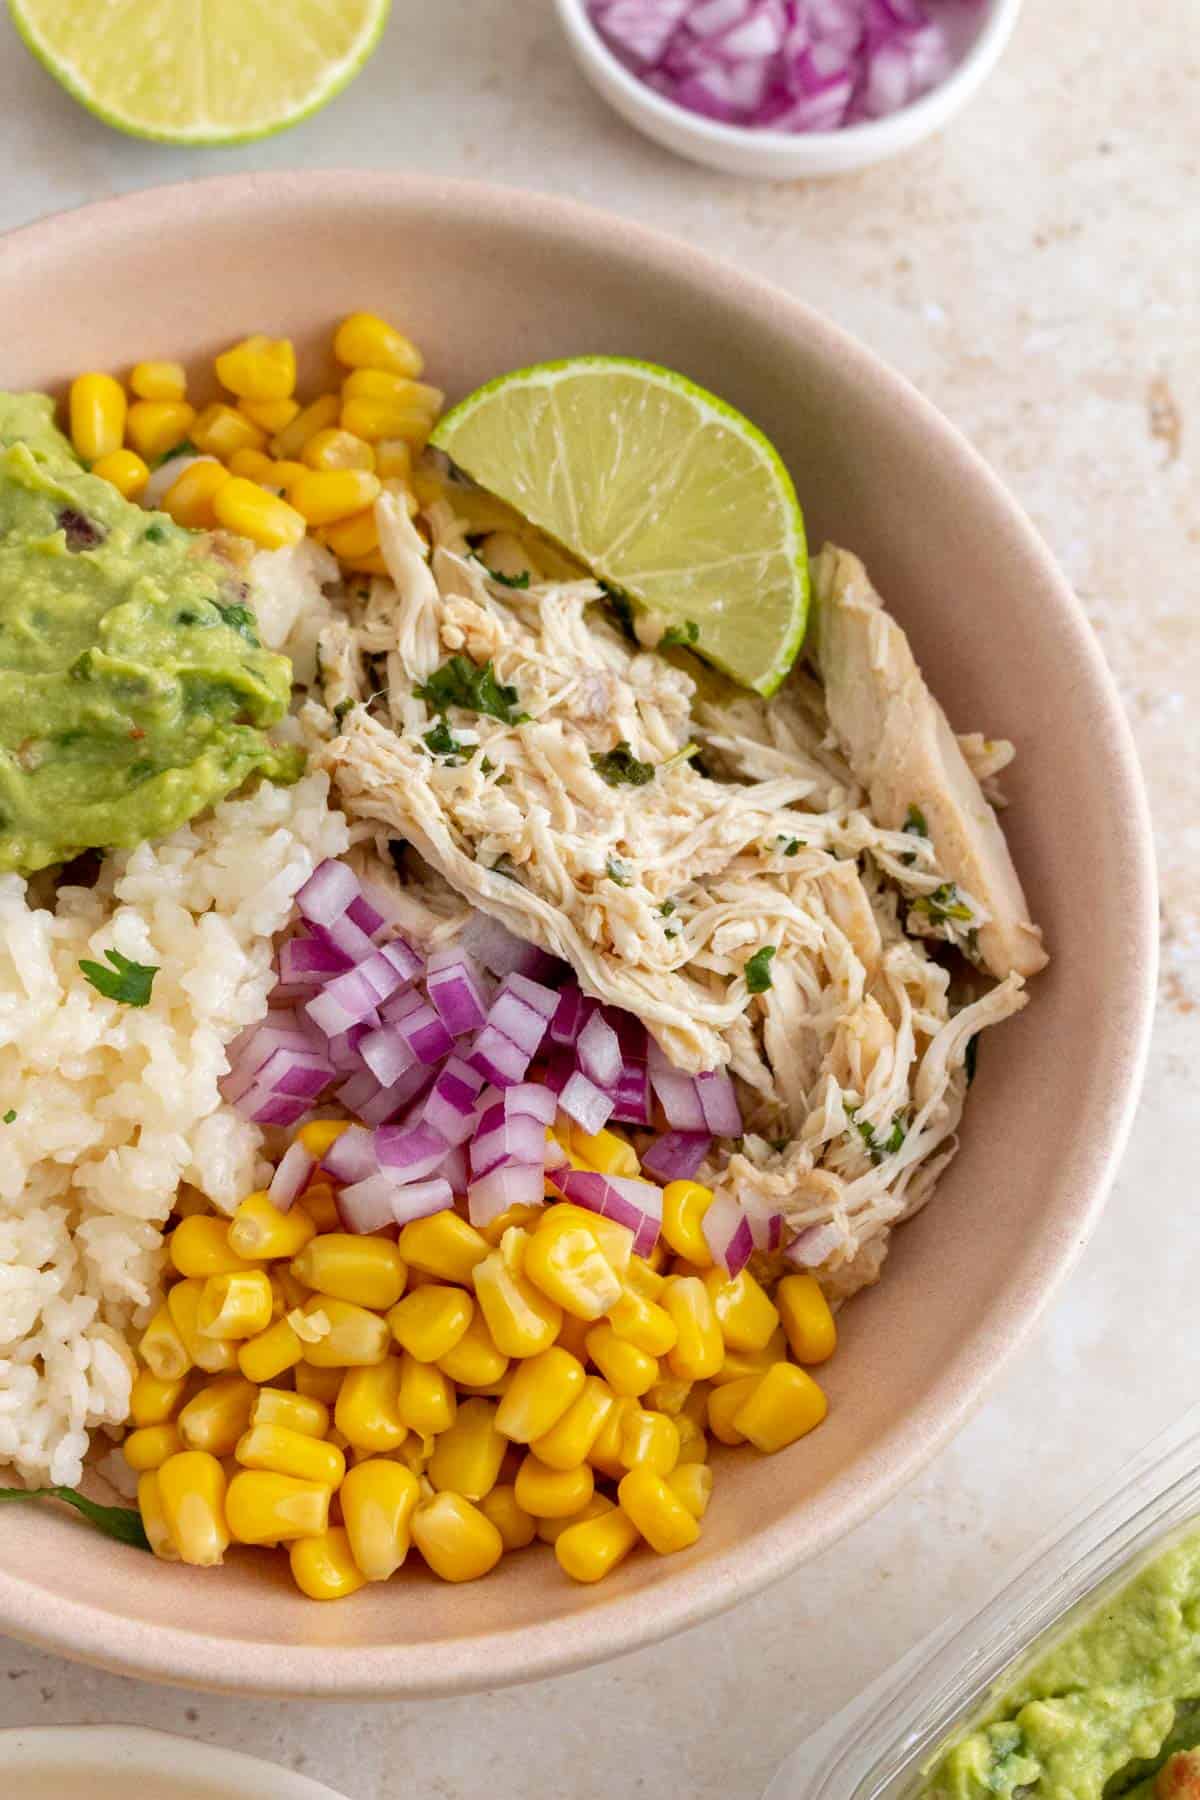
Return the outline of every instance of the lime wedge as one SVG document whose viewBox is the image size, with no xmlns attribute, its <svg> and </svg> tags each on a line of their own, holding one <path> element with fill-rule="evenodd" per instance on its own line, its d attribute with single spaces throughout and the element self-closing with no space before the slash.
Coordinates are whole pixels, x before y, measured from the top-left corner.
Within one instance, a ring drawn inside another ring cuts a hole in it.
<svg viewBox="0 0 1200 1800">
<path fill-rule="evenodd" d="M 26 44 L 71 95 L 108 124 L 133 135 L 182 144 L 229 144 L 272 135 L 314 113 L 350 81 L 371 55 L 387 17 L 389 0 L 212 0 L 110 0 L 99 10 L 94 0 L 8 0 L 14 21 Z"/>
<path fill-rule="evenodd" d="M 496 379 L 455 406 L 439 423 L 431 440 L 464 472 L 560 543 L 593 572 L 674 628 L 668 641 L 686 643 L 741 684 L 768 696 L 779 686 L 799 651 L 807 617 L 808 575 L 803 521 L 790 477 L 773 445 L 743 415 L 679 374 L 634 359 L 584 356 L 527 368 Z"/>
</svg>

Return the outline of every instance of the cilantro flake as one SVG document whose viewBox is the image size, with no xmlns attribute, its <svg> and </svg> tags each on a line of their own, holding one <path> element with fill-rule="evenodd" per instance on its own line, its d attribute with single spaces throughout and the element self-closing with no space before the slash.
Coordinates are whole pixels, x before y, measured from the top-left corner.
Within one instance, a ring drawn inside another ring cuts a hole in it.
<svg viewBox="0 0 1200 1800">
<path fill-rule="evenodd" d="M 592 753 L 590 760 L 594 769 L 608 785 L 615 787 L 625 785 L 638 787 L 646 785 L 654 779 L 655 769 L 651 763 L 642 761 L 635 757 L 628 742 L 622 739 L 611 751 L 604 753 Z"/>
<path fill-rule="evenodd" d="M 698 624 L 695 620 L 688 619 L 681 624 L 668 626 L 659 641 L 657 648 L 684 647 L 695 645 L 698 641 L 700 633 Z"/>
<path fill-rule="evenodd" d="M 7 1125 L 13 1123 L 17 1118 L 17 1113 L 15 1109 L 9 1108 L 3 1116 L 3 1123 Z"/>
<path fill-rule="evenodd" d="M 476 552 L 472 552 L 473 557 L 483 568 L 489 579 L 507 588 L 522 591 L 527 590 L 530 585 L 530 572 L 526 570 L 515 576 L 511 576 L 491 567 Z"/>
<path fill-rule="evenodd" d="M 337 703 L 333 710 L 333 716 L 336 724 L 340 728 L 349 712 L 354 709 L 355 701 L 348 697 Z"/>
<path fill-rule="evenodd" d="M 159 967 L 142 965 L 127 958 L 115 949 L 108 949 L 104 954 L 111 967 L 81 958 L 77 964 L 88 982 L 103 996 L 124 1004 L 139 1007 L 149 1004 L 154 977 L 159 971 Z"/>
<path fill-rule="evenodd" d="M 490 659 L 481 669 L 462 653 L 453 656 L 430 676 L 428 681 L 413 688 L 416 696 L 425 700 L 438 712 L 445 714 L 451 706 L 494 717 L 509 725 L 519 724 L 529 718 L 529 714 L 517 710 L 518 695 L 516 687 L 498 682 Z"/>
<path fill-rule="evenodd" d="M 151 1548 L 138 1511 L 131 1508 L 98 1504 L 71 1487 L 55 1485 L 31 1489 L 6 1487 L 0 1488 L 0 1501 L 27 1501 L 42 1498 L 56 1499 L 73 1507 L 105 1534 L 127 1544 L 147 1551 Z"/>
<path fill-rule="evenodd" d="M 167 536 L 166 527 L 153 522 L 143 533 L 143 541 L 157 544 L 165 541 Z"/>
<path fill-rule="evenodd" d="M 255 628 L 256 621 L 252 610 L 244 604 L 225 604 L 214 602 L 225 624 L 232 628 L 254 648 L 261 647 Z"/>
<path fill-rule="evenodd" d="M 670 917 L 676 910 L 676 903 L 671 899 L 666 899 L 659 907 L 658 911 L 662 917 Z"/>
<path fill-rule="evenodd" d="M 629 887 L 631 878 L 629 867 L 620 859 L 610 855 L 606 862 L 606 874 L 615 884 L 621 887 Z"/>
<path fill-rule="evenodd" d="M 793 857 L 798 854 L 799 850 L 805 846 L 804 841 L 796 837 L 790 837 L 780 834 L 776 840 L 776 846 L 786 857 Z"/>
<path fill-rule="evenodd" d="M 907 1134 L 907 1125 L 902 1112 L 897 1112 L 893 1117 L 891 1128 L 885 1138 L 880 1138 L 872 1124 L 866 1120 L 861 1120 L 854 1116 L 858 1110 L 858 1106 L 846 1106 L 845 1110 L 851 1118 L 854 1128 L 858 1133 L 873 1163 L 878 1164 L 888 1155 L 897 1152 L 902 1145 Z"/>
<path fill-rule="evenodd" d="M 752 994 L 758 994 L 766 991 L 773 986 L 770 964 L 776 953 L 775 945 L 765 944 L 755 951 L 745 964 L 745 974 L 748 991 Z"/>
<path fill-rule="evenodd" d="M 927 916 L 932 922 L 939 923 L 950 921 L 970 922 L 974 916 L 971 909 L 959 897 L 956 883 L 952 881 L 941 884 L 930 893 L 918 897 L 911 902 L 911 910 Z"/>
<path fill-rule="evenodd" d="M 447 758 L 452 766 L 459 766 L 465 759 L 465 746 L 453 736 L 446 720 L 443 716 L 423 736 L 423 741 L 433 754 Z"/>
</svg>

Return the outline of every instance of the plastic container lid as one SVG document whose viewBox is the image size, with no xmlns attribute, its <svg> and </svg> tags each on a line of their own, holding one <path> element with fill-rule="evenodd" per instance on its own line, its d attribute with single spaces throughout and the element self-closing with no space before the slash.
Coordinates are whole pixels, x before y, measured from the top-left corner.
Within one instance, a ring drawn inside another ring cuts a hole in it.
<svg viewBox="0 0 1200 1800">
<path fill-rule="evenodd" d="M 1094 1496 L 1019 1564 L 1017 1573 L 977 1614 L 948 1624 L 921 1642 L 898 1666 L 793 1754 L 776 1774 L 763 1800 L 914 1800 L 934 1759 L 986 1706 L 994 1690 L 1010 1685 L 1017 1665 L 1081 1623 L 1187 1524 L 1200 1525 L 1200 1407 L 1196 1407 L 1136 1457 L 1121 1485 L 1098 1506 Z"/>
</svg>

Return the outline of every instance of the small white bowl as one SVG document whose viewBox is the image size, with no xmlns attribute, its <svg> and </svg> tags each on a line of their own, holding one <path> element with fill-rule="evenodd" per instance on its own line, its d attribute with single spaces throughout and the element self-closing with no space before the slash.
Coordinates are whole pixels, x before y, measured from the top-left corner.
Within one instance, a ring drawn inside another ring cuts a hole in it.
<svg viewBox="0 0 1200 1800">
<path fill-rule="evenodd" d="M 838 174 L 886 160 L 941 129 L 967 102 L 996 64 L 1013 30 L 1022 0 L 990 0 L 981 23 L 964 55 L 944 81 L 917 101 L 887 117 L 828 132 L 805 134 L 752 129 L 714 121 L 667 100 L 633 74 L 609 48 L 590 19 L 587 0 L 555 0 L 559 18 L 578 64 L 588 81 L 625 119 L 658 143 L 692 160 L 731 174 L 784 180 Z"/>
</svg>

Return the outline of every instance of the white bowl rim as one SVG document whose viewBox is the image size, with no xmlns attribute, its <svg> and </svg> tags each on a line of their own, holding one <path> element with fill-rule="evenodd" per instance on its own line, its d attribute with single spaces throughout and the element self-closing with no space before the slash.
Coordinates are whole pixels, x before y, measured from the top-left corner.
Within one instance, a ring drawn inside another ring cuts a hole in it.
<svg viewBox="0 0 1200 1800">
<path fill-rule="evenodd" d="M 146 189 L 51 215 L 0 237 L 0 279 L 6 255 L 22 261 L 65 247 L 127 213 L 144 212 L 146 226 L 185 207 L 191 216 L 257 213 L 278 203 L 338 207 L 349 191 L 379 207 L 395 202 L 429 209 L 468 228 L 482 209 L 553 238 L 591 243 L 616 229 L 641 266 L 706 290 L 735 308 L 751 299 L 767 317 L 786 318 L 919 419 L 922 431 L 967 465 L 1004 519 L 1012 544 L 1040 565 L 1075 636 L 1075 655 L 1107 711 L 1106 759 L 1115 826 L 1128 858 L 1128 956 L 1114 974 L 1114 1005 L 1123 1021 L 1121 1078 L 1098 1109 L 1097 1129 L 1063 1151 L 1072 1189 L 1081 1196 L 1061 1256 L 1015 1315 L 977 1327 L 952 1394 L 936 1387 L 825 1492 L 821 1519 L 798 1550 L 786 1517 L 708 1565 L 703 1584 L 669 1568 L 633 1594 L 599 1595 L 565 1655 L 555 1620 L 487 1638 L 446 1638 L 435 1645 L 370 1647 L 239 1641 L 239 1661 L 254 1672 L 231 1687 L 225 1643 L 179 1626 L 151 1626 L 57 1594 L 48 1623 L 41 1590 L 0 1566 L 0 1629 L 31 1644 L 123 1674 L 221 1692 L 329 1699 L 445 1697 L 563 1674 L 652 1644 L 731 1608 L 818 1554 L 882 1507 L 954 1437 L 1057 1293 L 1099 1218 L 1133 1121 L 1149 1048 L 1158 966 L 1157 880 L 1151 819 L 1132 731 L 1111 673 L 1082 607 L 1029 519 L 981 455 L 913 385 L 854 337 L 790 295 L 677 239 L 572 200 L 475 181 L 362 169 L 297 169 L 209 178 Z"/>
<path fill-rule="evenodd" d="M 195 1777 L 220 1789 L 231 1800 L 262 1800 L 269 1793 L 273 1800 L 342 1800 L 338 1793 L 324 1784 L 281 1765 L 236 1750 L 155 1728 L 128 1724 L 85 1724 L 75 1725 L 17 1726 L 0 1729 L 0 1775 L 10 1777 L 58 1770 L 85 1775 L 102 1757 L 107 1772 L 137 1781 Z"/>
<path fill-rule="evenodd" d="M 638 78 L 611 49 L 590 18 L 587 0 L 554 0 L 561 23 L 579 56 L 601 66 L 620 88 L 632 108 L 641 110 L 670 130 L 688 134 L 711 149 L 733 151 L 754 148 L 763 163 L 772 154 L 801 163 L 820 162 L 840 150 L 853 155 L 853 168 L 880 160 L 934 132 L 967 101 L 1003 51 L 1014 28 L 1023 0 L 987 0 L 989 12 L 967 51 L 948 76 L 926 94 L 882 119 L 863 121 L 831 131 L 796 133 L 748 127 L 708 118 L 666 98 Z"/>
</svg>

